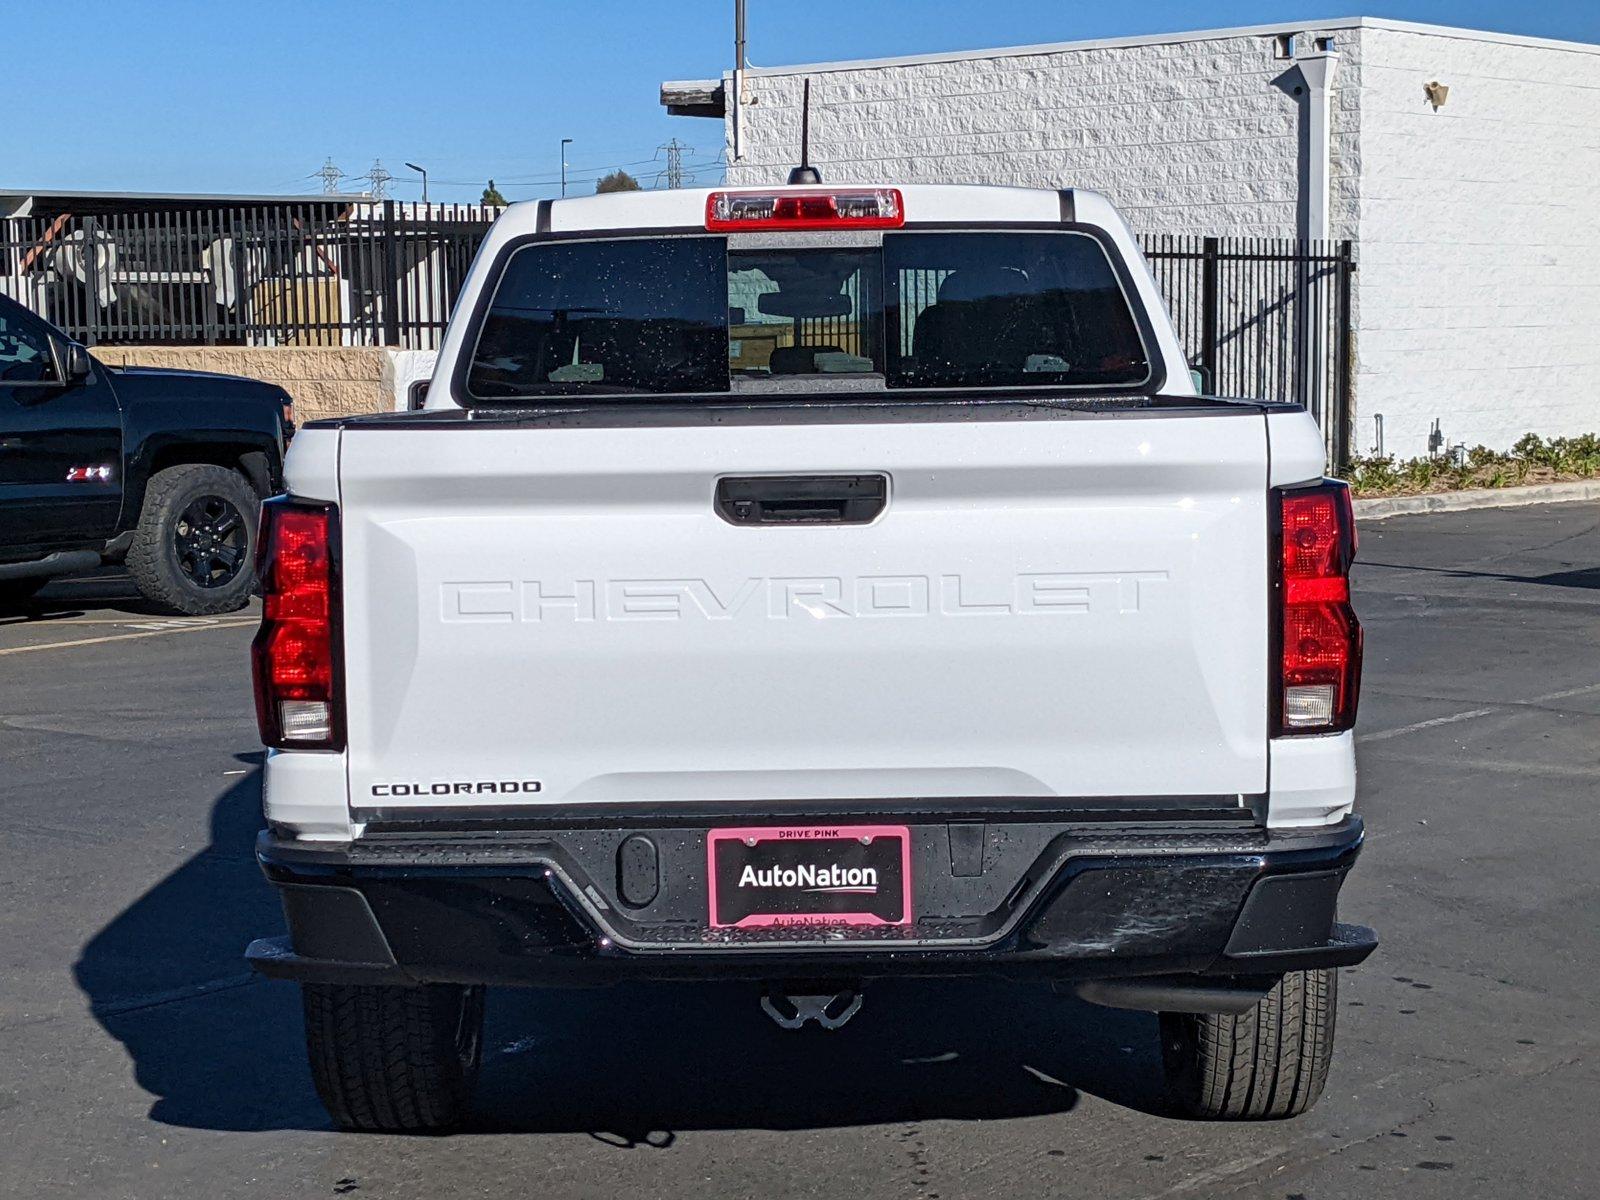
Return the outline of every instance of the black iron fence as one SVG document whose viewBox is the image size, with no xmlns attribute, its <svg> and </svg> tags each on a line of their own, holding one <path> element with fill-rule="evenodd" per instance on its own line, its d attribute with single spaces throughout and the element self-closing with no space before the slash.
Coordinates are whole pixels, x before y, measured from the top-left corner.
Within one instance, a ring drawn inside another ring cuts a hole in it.
<svg viewBox="0 0 1600 1200">
<path fill-rule="evenodd" d="M 0 219 L 0 292 L 17 298 L 86 343 L 437 347 L 468 268 L 498 210 L 479 206 L 406 204 L 350 198 L 316 203 Z M 1319 419 L 1335 467 L 1348 459 L 1351 391 L 1351 287 L 1355 266 L 1350 243 L 1156 236 L 1141 240 L 1192 362 L 1213 393 L 1299 401 Z"/>
<path fill-rule="evenodd" d="M 1294 401 L 1310 409 L 1323 430 L 1330 465 L 1337 469 L 1349 460 L 1352 410 L 1351 299 L 1355 264 L 1351 242 L 1157 236 L 1142 238 L 1145 253 L 1169 306 L 1192 365 L 1201 371 L 1207 390 L 1216 394 Z"/>
<path fill-rule="evenodd" d="M 0 292 L 20 300 L 84 343 L 437 347 L 473 256 L 497 211 L 488 207 L 353 200 L 342 203 L 226 207 L 0 219 Z"/>
</svg>

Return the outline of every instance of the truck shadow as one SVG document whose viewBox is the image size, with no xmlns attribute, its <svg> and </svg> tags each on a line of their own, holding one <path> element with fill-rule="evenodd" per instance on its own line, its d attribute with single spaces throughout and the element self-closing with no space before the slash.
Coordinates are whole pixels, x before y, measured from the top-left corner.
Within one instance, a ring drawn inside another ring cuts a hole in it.
<svg viewBox="0 0 1600 1200">
<path fill-rule="evenodd" d="M 1085 1092 L 1148 1111 L 1160 1111 L 1158 1041 L 1153 1017 L 1094 1008 L 1041 986 L 963 979 L 869 984 L 861 1013 L 840 1032 L 780 1030 L 760 1012 L 754 986 L 725 984 L 640 985 L 570 992 L 500 991 L 491 994 L 484 1066 L 474 1127 L 481 1132 L 584 1132 L 617 1147 L 669 1146 L 678 1131 L 701 1129 L 801 1129 L 942 1119 L 990 1119 L 1069 1112 Z M 251 977 L 240 956 L 249 939 L 283 928 L 277 901 L 254 864 L 252 846 L 260 821 L 260 775 L 254 770 L 221 795 L 212 810 L 210 843 L 170 873 L 85 944 L 73 970 L 99 1024 L 128 1050 L 139 1086 L 154 1097 L 149 1117 L 164 1124 L 214 1130 L 327 1129 L 305 1066 L 297 990 Z"/>
<path fill-rule="evenodd" d="M 491 999 L 488 1047 L 476 1110 L 481 1129 L 526 1132 L 584 1132 L 618 1147 L 667 1149 L 679 1131 L 717 1129 L 792 1130 L 947 1119 L 990 1120 L 1069 1112 L 1086 1092 L 1144 1111 L 1163 1111 L 1155 1018 L 1095 1008 L 1037 985 L 975 980 L 869 982 L 860 1014 L 837 1032 L 779 1030 L 759 1009 L 754 986 L 709 984 L 635 985 L 588 992 L 509 992 Z"/>
<path fill-rule="evenodd" d="M 231 1130 L 318 1126 L 326 1122 L 311 1091 L 299 1041 L 299 1008 L 293 987 L 256 982 L 241 958 L 248 939 L 282 928 L 280 907 L 253 860 L 253 840 L 261 824 L 259 754 L 240 756 L 253 769 L 221 794 L 211 809 L 209 843 L 154 885 L 85 944 L 74 966 L 75 980 L 88 999 L 92 1016 L 127 1049 L 138 1085 L 154 1097 L 150 1117 L 165 1124 Z"/>
<path fill-rule="evenodd" d="M 0 625 L 24 621 L 44 621 L 83 616 L 92 611 L 107 611 L 133 615 L 170 617 L 172 613 L 144 599 L 121 567 L 106 567 L 90 573 L 51 580 L 35 595 L 22 602 L 0 607 Z"/>
</svg>

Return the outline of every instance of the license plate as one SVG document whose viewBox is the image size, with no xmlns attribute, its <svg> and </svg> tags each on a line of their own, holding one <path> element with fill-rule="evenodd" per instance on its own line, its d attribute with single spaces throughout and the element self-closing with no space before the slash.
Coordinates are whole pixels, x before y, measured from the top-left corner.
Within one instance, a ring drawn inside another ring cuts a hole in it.
<svg viewBox="0 0 1600 1200">
<path fill-rule="evenodd" d="M 711 926 L 717 928 L 798 925 L 890 926 L 907 924 L 911 921 L 910 838 L 906 826 L 818 826 L 715 829 L 708 834 L 708 873 Z"/>
</svg>

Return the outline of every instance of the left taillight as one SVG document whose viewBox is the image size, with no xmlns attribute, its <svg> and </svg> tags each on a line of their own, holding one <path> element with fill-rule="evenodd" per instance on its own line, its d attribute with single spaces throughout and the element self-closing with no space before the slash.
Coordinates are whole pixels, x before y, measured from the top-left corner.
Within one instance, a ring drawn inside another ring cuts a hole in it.
<svg viewBox="0 0 1600 1200">
<path fill-rule="evenodd" d="M 1357 545 L 1349 488 L 1343 482 L 1328 480 L 1313 486 L 1276 490 L 1277 529 L 1277 637 L 1279 656 L 1274 702 L 1273 732 L 1276 736 L 1339 732 L 1353 727 L 1358 703 L 1362 654 L 1362 630 L 1350 601 L 1349 575 Z"/>
<path fill-rule="evenodd" d="M 258 723 L 263 744 L 280 749 L 339 750 L 344 746 L 339 579 L 337 566 L 338 510 L 332 505 L 277 498 L 263 503 L 257 565 L 263 599 L 262 623 L 251 647 Z"/>
</svg>

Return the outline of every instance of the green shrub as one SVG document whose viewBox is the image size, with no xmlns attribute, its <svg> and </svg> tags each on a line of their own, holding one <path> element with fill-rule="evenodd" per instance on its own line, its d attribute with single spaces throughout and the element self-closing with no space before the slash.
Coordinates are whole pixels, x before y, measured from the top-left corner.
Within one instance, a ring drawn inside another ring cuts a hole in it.
<svg viewBox="0 0 1600 1200">
<path fill-rule="evenodd" d="M 1368 456 L 1352 458 L 1345 474 L 1356 494 L 1416 493 L 1420 492 L 1520 485 L 1533 480 L 1588 479 L 1600 474 L 1600 435 L 1592 433 L 1571 437 L 1544 438 L 1531 432 L 1518 439 L 1509 451 L 1496 451 L 1479 444 L 1465 451 L 1463 465 L 1457 466 L 1453 458 L 1431 456 L 1398 461 L 1392 456 Z"/>
</svg>

